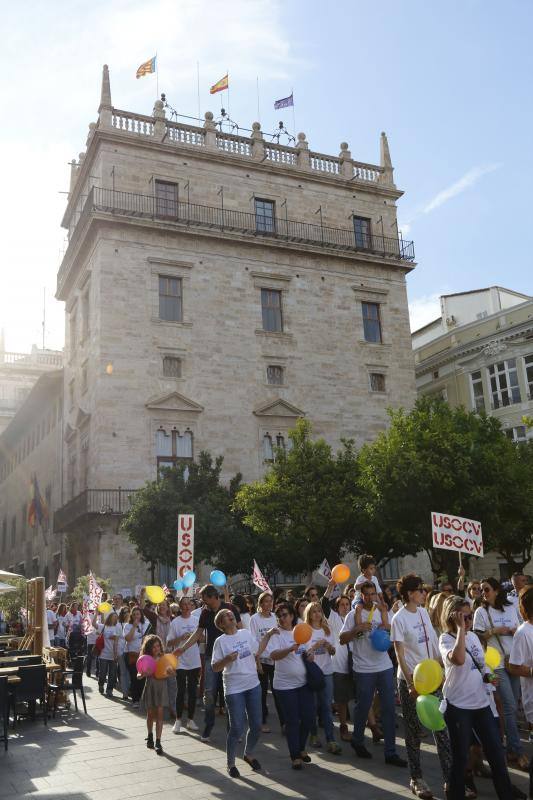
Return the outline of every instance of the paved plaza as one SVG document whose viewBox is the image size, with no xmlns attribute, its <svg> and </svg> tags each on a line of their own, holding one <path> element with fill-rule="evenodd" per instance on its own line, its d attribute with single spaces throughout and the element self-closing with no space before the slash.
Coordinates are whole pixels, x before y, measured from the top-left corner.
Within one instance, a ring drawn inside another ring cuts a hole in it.
<svg viewBox="0 0 533 800">
<path fill-rule="evenodd" d="M 188 798 L 228 800 L 238 797 L 244 800 L 280 800 L 284 798 L 311 798 L 322 799 L 363 797 L 367 800 L 384 800 L 413 797 L 407 788 L 408 770 L 384 766 L 382 746 L 368 745 L 374 755 L 372 762 L 361 762 L 354 755 L 348 743 L 343 745 L 343 755 L 337 757 L 318 751 L 312 752 L 313 763 L 299 773 L 291 769 L 284 741 L 275 723 L 271 734 L 264 734 L 256 753 L 264 769 L 256 775 L 240 760 L 242 779 L 235 781 L 227 777 L 224 747 L 225 719 L 218 716 L 211 744 L 202 744 L 196 734 L 172 735 L 170 724 L 166 723 L 163 735 L 164 755 L 160 757 L 145 748 L 145 719 L 118 698 L 110 700 L 99 695 L 95 679 L 89 679 L 87 693 L 88 716 L 81 711 L 63 712 L 45 728 L 41 720 L 33 722 L 22 721 L 10 739 L 8 752 L 0 751 L 0 799 L 30 797 L 58 800 L 124 800 L 135 797 L 157 800 L 174 799 L 181 794 Z M 443 795 L 435 750 L 428 735 L 423 744 L 423 762 L 425 777 L 440 799 Z M 477 779 L 479 798 L 495 798 L 492 781 Z M 512 781 L 527 792 L 527 776 L 513 770 Z M 398 731 L 399 753 L 405 757 L 400 718 Z M 199 709 L 196 716 L 200 719 L 203 712 Z M 371 771 L 363 770 L 369 763 Z"/>
</svg>

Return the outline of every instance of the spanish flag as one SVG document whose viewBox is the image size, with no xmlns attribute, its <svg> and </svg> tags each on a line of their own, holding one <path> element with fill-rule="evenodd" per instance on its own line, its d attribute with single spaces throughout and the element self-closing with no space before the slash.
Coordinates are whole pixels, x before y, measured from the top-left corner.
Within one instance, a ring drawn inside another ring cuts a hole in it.
<svg viewBox="0 0 533 800">
<path fill-rule="evenodd" d="M 227 90 L 229 87 L 229 83 L 228 74 L 227 74 L 222 78 L 210 88 L 210 94 L 214 94 L 221 91 Z"/>
<path fill-rule="evenodd" d="M 156 55 L 154 57 L 143 63 L 138 67 L 136 74 L 136 78 L 138 79 L 144 75 L 154 73 L 156 70 Z"/>
</svg>

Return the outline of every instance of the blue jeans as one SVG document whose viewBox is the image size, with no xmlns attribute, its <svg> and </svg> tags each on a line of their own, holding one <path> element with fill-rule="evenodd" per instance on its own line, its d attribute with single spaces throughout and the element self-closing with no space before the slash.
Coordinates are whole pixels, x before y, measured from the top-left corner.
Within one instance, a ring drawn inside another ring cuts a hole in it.
<svg viewBox="0 0 533 800">
<path fill-rule="evenodd" d="M 366 723 L 376 689 L 379 695 L 381 708 L 381 719 L 384 736 L 384 757 L 391 757 L 396 755 L 395 728 L 395 702 L 394 671 L 392 667 L 386 670 L 372 673 L 355 672 L 356 680 L 356 703 L 352 741 L 355 746 L 364 746 L 364 735 Z"/>
<path fill-rule="evenodd" d="M 452 753 L 452 767 L 450 771 L 449 786 L 449 800 L 464 800 L 465 785 L 464 781 L 469 749 L 471 743 L 473 730 L 481 742 L 485 756 L 491 768 L 493 781 L 497 796 L 501 800 L 508 800 L 513 797 L 511 783 L 507 769 L 504 750 L 500 737 L 498 725 L 489 706 L 474 710 L 458 708 L 449 703 L 444 715 L 450 738 Z"/>
<path fill-rule="evenodd" d="M 313 723 L 315 707 L 313 700 L 313 693 L 306 684 L 296 689 L 280 690 L 276 689 L 277 698 L 283 712 L 288 747 L 290 756 L 292 760 L 299 758 L 305 749 L 307 739 Z"/>
<path fill-rule="evenodd" d="M 217 696 L 222 680 L 222 672 L 217 673 L 213 672 L 210 657 L 206 656 L 204 670 L 204 706 L 205 714 L 203 735 L 208 737 L 214 725 L 215 719 L 215 709 Z"/>
<path fill-rule="evenodd" d="M 115 688 L 117 676 L 117 661 L 105 659 L 100 658 L 99 662 L 98 679 L 99 685 L 102 689 L 107 678 L 106 694 L 110 697 L 114 688 Z"/>
<path fill-rule="evenodd" d="M 234 766 L 237 745 L 244 732 L 246 722 L 248 722 L 248 729 L 244 751 L 244 756 L 251 756 L 258 741 L 261 729 L 262 712 L 261 701 L 261 687 L 259 683 L 253 688 L 239 693 L 224 695 L 229 719 L 229 728 L 227 733 L 226 750 L 228 767 Z"/>
<path fill-rule="evenodd" d="M 316 700 L 318 713 L 324 730 L 327 742 L 335 742 L 332 708 L 333 700 L 333 674 L 328 675 L 324 675 L 325 687 L 320 691 L 313 693 Z M 315 720 L 312 725 L 316 725 Z M 312 730 L 317 730 L 315 726 Z"/>
<path fill-rule="evenodd" d="M 521 743 L 517 720 L 517 709 L 520 690 L 520 678 L 509 674 L 505 669 L 496 669 L 495 674 L 499 677 L 500 682 L 497 690 L 502 701 L 506 735 L 507 751 L 520 755 L 523 753 L 523 748 Z"/>
<path fill-rule="evenodd" d="M 120 687 L 123 695 L 128 695 L 130 687 L 131 680 L 128 665 L 128 656 L 126 652 L 120 656 L 118 661 L 119 669 L 119 673 Z"/>
</svg>

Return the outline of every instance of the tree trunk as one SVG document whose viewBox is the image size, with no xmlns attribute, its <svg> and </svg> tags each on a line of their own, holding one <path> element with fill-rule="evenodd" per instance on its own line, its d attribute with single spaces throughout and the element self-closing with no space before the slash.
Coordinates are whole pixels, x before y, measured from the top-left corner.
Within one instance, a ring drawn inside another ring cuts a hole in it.
<svg viewBox="0 0 533 800">
<path fill-rule="evenodd" d="M 151 562 L 150 567 L 151 583 L 154 584 L 155 582 L 155 563 L 153 562 Z"/>
</svg>

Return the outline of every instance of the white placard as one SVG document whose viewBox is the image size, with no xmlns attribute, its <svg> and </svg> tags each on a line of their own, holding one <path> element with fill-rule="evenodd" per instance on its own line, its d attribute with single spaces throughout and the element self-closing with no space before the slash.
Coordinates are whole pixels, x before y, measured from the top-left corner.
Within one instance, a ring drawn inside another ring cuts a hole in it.
<svg viewBox="0 0 533 800">
<path fill-rule="evenodd" d="M 177 554 L 177 577 L 182 578 L 185 573 L 193 569 L 194 559 L 194 515 L 188 515 L 182 514 L 178 516 L 178 531 Z"/>
<path fill-rule="evenodd" d="M 478 557 L 484 556 L 481 522 L 448 514 L 443 514 L 439 512 L 431 512 L 432 544 L 434 548 L 445 549 Z"/>
</svg>

